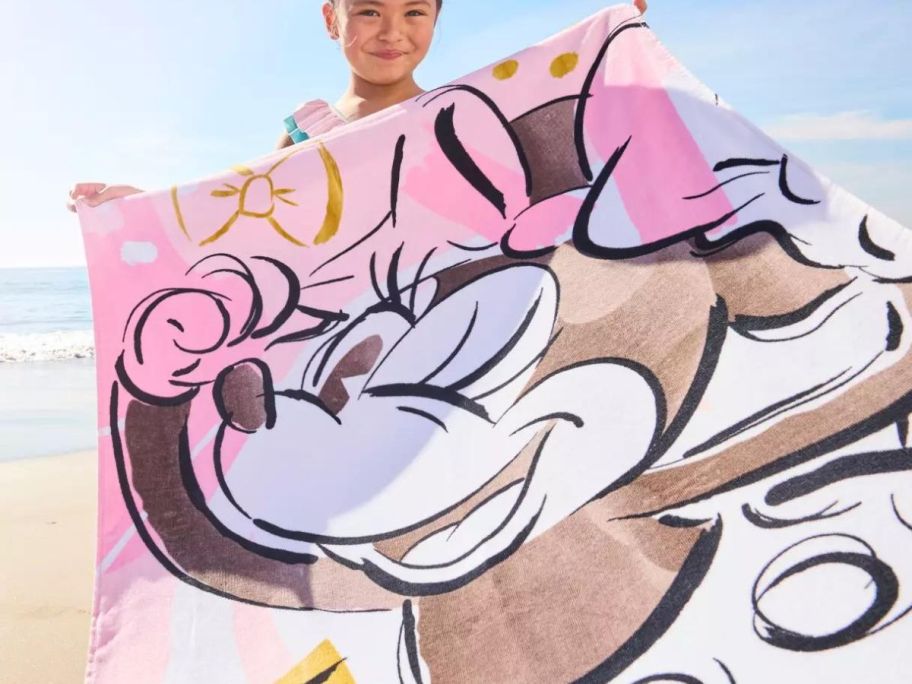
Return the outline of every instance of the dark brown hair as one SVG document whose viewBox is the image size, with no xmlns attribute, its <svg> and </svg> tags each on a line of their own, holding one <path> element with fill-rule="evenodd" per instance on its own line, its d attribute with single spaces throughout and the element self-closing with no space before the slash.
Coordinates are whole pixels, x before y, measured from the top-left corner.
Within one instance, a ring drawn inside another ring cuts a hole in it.
<svg viewBox="0 0 912 684">
<path fill-rule="evenodd" d="M 438 13 L 442 8 L 443 0 L 437 0 L 437 5 Z M 337 3 L 337 0 L 329 0 L 329 1 L 334 7 Z"/>
</svg>

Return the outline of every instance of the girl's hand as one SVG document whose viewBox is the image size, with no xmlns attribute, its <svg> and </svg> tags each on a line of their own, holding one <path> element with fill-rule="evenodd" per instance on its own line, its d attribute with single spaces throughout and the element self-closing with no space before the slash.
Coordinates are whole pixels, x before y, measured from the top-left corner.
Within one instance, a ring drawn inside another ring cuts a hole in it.
<svg viewBox="0 0 912 684">
<path fill-rule="evenodd" d="M 641 14 L 645 14 L 647 10 L 648 5 L 646 0 L 634 0 L 634 4 L 640 12 Z"/>
<path fill-rule="evenodd" d="M 95 207 L 110 200 L 143 192 L 139 189 L 125 185 L 108 186 L 103 183 L 77 183 L 70 191 L 69 196 L 71 201 L 67 202 L 67 208 L 75 213 L 77 200 L 83 199 L 88 206 Z"/>
</svg>

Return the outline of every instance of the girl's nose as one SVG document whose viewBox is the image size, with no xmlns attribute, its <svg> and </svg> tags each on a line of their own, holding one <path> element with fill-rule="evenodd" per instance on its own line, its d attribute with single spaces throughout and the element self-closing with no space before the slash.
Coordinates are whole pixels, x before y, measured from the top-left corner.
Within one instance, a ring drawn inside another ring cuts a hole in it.
<svg viewBox="0 0 912 684">
<path fill-rule="evenodd" d="M 383 19 L 378 37 L 381 40 L 388 42 L 395 42 L 403 37 L 403 27 L 401 18 L 394 16 L 388 16 Z"/>
</svg>

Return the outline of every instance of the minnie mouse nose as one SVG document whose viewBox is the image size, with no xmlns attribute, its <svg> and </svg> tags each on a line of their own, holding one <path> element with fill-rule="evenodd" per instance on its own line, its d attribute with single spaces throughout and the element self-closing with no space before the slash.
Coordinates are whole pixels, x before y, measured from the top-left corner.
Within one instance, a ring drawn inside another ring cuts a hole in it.
<svg viewBox="0 0 912 684">
<path fill-rule="evenodd" d="M 216 405 L 223 420 L 236 430 L 247 432 L 254 432 L 264 426 L 271 429 L 275 418 L 273 385 L 268 367 L 259 360 L 242 361 L 222 371 L 215 382 L 213 393 Z"/>
</svg>

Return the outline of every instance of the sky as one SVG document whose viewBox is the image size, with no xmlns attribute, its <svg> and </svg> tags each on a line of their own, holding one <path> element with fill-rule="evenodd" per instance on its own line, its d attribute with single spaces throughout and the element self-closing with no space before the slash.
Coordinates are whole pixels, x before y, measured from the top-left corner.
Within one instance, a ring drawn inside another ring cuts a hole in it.
<svg viewBox="0 0 912 684">
<path fill-rule="evenodd" d="M 97 181 L 155 189 L 207 175 L 270 151 L 282 129 L 282 120 L 301 102 L 315 98 L 335 101 L 348 81 L 345 61 L 323 31 L 319 0 L 4 0 L 0 5 L 0 233 L 0 267 L 81 265 L 85 263 L 77 221 L 65 208 L 67 190 L 77 181 Z M 912 227 L 912 72 L 908 58 L 912 19 L 912 1 L 894 0 L 651 0 L 647 20 L 660 39 L 691 71 L 731 105 L 817 169 L 900 222 Z M 612 3 L 601 0 L 447 0 L 430 56 L 420 69 L 418 81 L 426 88 L 445 83 L 539 41 Z"/>
</svg>

